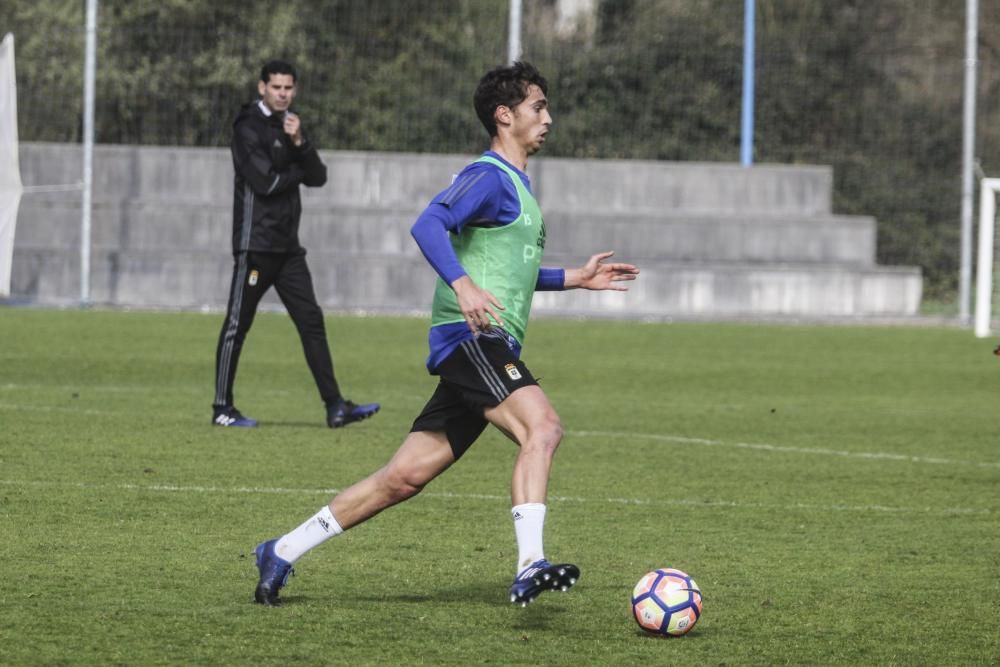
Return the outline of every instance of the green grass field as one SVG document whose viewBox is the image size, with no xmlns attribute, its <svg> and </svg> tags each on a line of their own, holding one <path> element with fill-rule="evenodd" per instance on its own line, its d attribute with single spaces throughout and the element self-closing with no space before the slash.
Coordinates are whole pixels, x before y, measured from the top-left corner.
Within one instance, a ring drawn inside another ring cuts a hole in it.
<svg viewBox="0 0 1000 667">
<path fill-rule="evenodd" d="M 280 609 L 253 605 L 253 545 L 295 527 L 340 489 L 387 461 L 434 386 L 423 367 L 426 322 L 418 319 L 330 317 L 328 323 L 339 379 L 352 399 L 384 403 L 375 419 L 336 431 L 328 430 L 291 323 L 283 314 L 260 314 L 244 351 L 237 387 L 237 406 L 262 422 L 258 430 L 210 427 L 214 350 L 221 315 L 8 309 L 0 309 L 0 541 L 5 585 L 0 590 L 0 665 L 302 664 L 737 665 L 995 665 L 1000 663 L 1000 360 L 990 353 L 993 344 L 956 329 L 629 323 L 537 320 L 524 356 L 559 410 L 566 433 L 553 473 L 546 534 L 547 555 L 579 564 L 584 574 L 572 593 L 544 596 L 524 610 L 506 602 L 516 556 L 507 490 L 515 446 L 489 431 L 460 463 L 416 498 L 325 544 L 298 562 Z M 694 576 L 704 591 L 705 613 L 693 632 L 679 640 L 646 637 L 628 612 L 631 587 L 648 569 L 676 566 Z"/>
</svg>

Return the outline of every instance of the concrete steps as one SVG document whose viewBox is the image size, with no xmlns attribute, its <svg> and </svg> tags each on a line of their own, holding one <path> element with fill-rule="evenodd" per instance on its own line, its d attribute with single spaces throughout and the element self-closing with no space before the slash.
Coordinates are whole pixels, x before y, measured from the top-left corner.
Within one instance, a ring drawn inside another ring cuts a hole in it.
<svg viewBox="0 0 1000 667">
<path fill-rule="evenodd" d="M 709 262 L 817 262 L 874 265 L 876 224 L 873 217 L 826 215 L 700 214 L 669 212 L 663 214 L 569 213 L 558 211 L 545 217 L 548 233 L 546 256 L 573 259 L 591 254 L 596 249 L 615 249 L 620 257 L 635 260 Z M 93 216 L 101 221 L 92 232 L 93 246 L 126 249 L 224 249 L 230 241 L 231 204 L 188 202 L 163 203 L 141 200 L 95 201 Z M 329 248 L 351 253 L 377 251 L 417 257 L 419 252 L 409 235 L 409 227 L 420 212 L 420 208 L 357 208 L 329 207 L 308 212 L 300 233 L 308 248 Z M 17 244 L 77 248 L 79 243 L 79 200 L 62 193 L 46 198 L 26 197 L 25 205 L 47 220 L 45 226 L 20 225 Z M 62 232 L 52 238 L 53 228 Z"/>
<path fill-rule="evenodd" d="M 658 262 L 642 265 L 642 279 L 631 284 L 628 294 L 591 292 L 580 290 L 562 293 L 539 292 L 534 303 L 539 313 L 653 318 L 770 317 L 864 317 L 907 316 L 919 308 L 919 272 L 910 268 L 887 267 L 849 268 L 836 264 L 757 264 L 735 263 L 701 264 Z M 210 251 L 96 250 L 92 256 L 91 287 L 95 302 L 129 305 L 224 308 L 232 268 L 231 259 Z M 428 310 L 435 276 L 422 257 L 395 257 L 373 251 L 355 255 L 352 262 L 345 262 L 339 253 L 310 252 L 308 256 L 318 296 L 325 307 L 340 310 L 383 312 L 410 312 Z M 63 301 L 75 294 L 79 277 L 79 254 L 53 253 L 49 248 L 24 248 L 19 251 L 17 294 L 34 293 L 42 300 Z M 279 303 L 272 294 L 269 303 Z"/>
<path fill-rule="evenodd" d="M 768 165 L 750 168 L 724 164 L 664 163 L 647 161 L 534 159 L 531 178 L 547 220 L 546 266 L 578 266 L 593 252 L 614 248 L 619 259 L 640 264 L 643 275 L 627 294 L 582 292 L 537 294 L 538 313 L 648 318 L 775 317 L 905 317 L 918 312 L 922 282 L 918 268 L 877 266 L 874 218 L 831 213 L 832 172 L 827 167 Z M 232 166 L 227 150 L 99 145 L 96 152 L 91 288 L 93 302 L 152 307 L 225 307 L 231 271 Z M 321 302 L 330 309 L 382 312 L 427 311 L 435 276 L 408 235 L 410 226 L 428 200 L 445 186 L 470 157 L 376 153 L 323 152 L 331 180 L 323 189 L 304 189 L 301 234 Z M 80 193 L 25 193 L 15 238 L 13 297 L 43 302 L 71 302 L 79 293 Z M 80 148 L 57 144 L 24 144 L 21 148 L 22 179 L 28 186 L 78 181 Z"/>
<path fill-rule="evenodd" d="M 540 312 L 584 315 L 627 316 L 650 318 L 724 318 L 783 317 L 834 318 L 904 316 L 916 313 L 920 300 L 919 271 L 907 268 L 882 267 L 850 268 L 835 264 L 750 264 L 734 263 L 714 264 L 662 263 L 642 266 L 641 279 L 630 284 L 628 294 L 577 290 L 567 293 L 540 292 L 536 296 L 535 308 Z"/>
<path fill-rule="evenodd" d="M 618 256 L 638 261 L 733 262 L 809 262 L 872 265 L 875 261 L 876 222 L 872 217 L 854 216 L 789 214 L 775 215 L 755 214 L 667 212 L 660 214 L 640 214 L 625 216 L 613 213 L 592 213 L 570 214 L 559 211 L 546 216 L 547 234 L 546 255 L 572 256 L 590 255 L 596 248 L 615 250 Z"/>
</svg>

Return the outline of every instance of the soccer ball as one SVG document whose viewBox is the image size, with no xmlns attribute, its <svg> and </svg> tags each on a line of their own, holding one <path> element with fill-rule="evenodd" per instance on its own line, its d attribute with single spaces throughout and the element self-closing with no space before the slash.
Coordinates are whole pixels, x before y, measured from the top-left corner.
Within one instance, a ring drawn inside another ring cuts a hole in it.
<svg viewBox="0 0 1000 667">
<path fill-rule="evenodd" d="M 634 618 L 641 628 L 647 632 L 670 636 L 684 635 L 694 627 L 702 613 L 702 597 L 700 588 L 690 576 L 680 570 L 668 568 L 661 568 L 645 574 L 634 588 L 631 599 Z"/>
</svg>

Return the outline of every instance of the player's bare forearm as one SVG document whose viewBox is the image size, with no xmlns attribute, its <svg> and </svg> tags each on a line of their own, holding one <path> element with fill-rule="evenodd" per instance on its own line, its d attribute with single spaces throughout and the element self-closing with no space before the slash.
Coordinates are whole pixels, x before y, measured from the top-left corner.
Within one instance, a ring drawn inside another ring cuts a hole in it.
<svg viewBox="0 0 1000 667">
<path fill-rule="evenodd" d="M 623 282 L 635 280 L 639 273 L 639 269 L 634 265 L 626 263 L 607 263 L 606 260 L 613 256 L 614 251 L 606 251 L 593 255 L 582 267 L 565 270 L 565 289 L 577 289 L 627 291 L 628 287 Z"/>
</svg>

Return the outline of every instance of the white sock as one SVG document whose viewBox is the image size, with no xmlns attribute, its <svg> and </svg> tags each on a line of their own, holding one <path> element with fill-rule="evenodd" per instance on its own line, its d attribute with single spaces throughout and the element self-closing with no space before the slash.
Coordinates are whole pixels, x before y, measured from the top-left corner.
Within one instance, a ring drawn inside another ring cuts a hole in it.
<svg viewBox="0 0 1000 667">
<path fill-rule="evenodd" d="M 546 505 L 541 503 L 527 503 L 512 507 L 512 512 L 518 549 L 518 555 L 517 574 L 537 560 L 544 558 L 543 539 L 543 534 Z"/>
<path fill-rule="evenodd" d="M 295 529 L 280 538 L 275 545 L 275 553 L 281 558 L 292 564 L 307 552 L 331 538 L 342 533 L 343 529 L 333 516 L 328 506 L 324 506 L 312 517 Z"/>
</svg>

